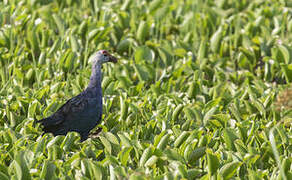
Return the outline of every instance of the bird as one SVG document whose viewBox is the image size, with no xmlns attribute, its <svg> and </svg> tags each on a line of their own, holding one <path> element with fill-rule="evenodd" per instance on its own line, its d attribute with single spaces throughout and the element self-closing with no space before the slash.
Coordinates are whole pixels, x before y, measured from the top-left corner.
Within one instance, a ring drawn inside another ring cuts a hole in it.
<svg viewBox="0 0 292 180">
<path fill-rule="evenodd" d="M 117 63 L 117 58 L 111 55 L 108 51 L 104 50 L 99 50 L 91 56 L 90 60 L 92 60 L 92 69 L 89 83 L 86 89 L 76 96 L 70 99 L 58 109 L 55 113 L 50 116 L 43 119 L 37 121 L 37 123 L 40 123 L 44 133 L 51 133 L 55 136 L 60 135 L 65 135 L 69 132 L 73 131 L 79 133 L 81 138 L 80 141 L 85 141 L 88 137 L 91 130 L 97 125 L 101 122 L 102 116 L 102 90 L 101 83 L 102 75 L 101 70 L 102 64 L 109 62 Z"/>
</svg>

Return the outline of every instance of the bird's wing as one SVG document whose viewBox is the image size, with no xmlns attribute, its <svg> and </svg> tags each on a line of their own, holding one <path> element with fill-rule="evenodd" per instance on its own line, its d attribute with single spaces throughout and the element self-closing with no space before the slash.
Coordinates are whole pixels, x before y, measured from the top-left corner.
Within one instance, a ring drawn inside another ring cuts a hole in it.
<svg viewBox="0 0 292 180">
<path fill-rule="evenodd" d="M 37 122 L 41 122 L 44 126 L 49 126 L 62 124 L 65 120 L 66 121 L 68 115 L 72 116 L 73 115 L 83 111 L 84 109 L 88 107 L 88 99 L 83 97 L 83 94 L 80 94 L 74 97 L 69 100 L 64 104 L 53 114 L 49 117 L 41 120 Z"/>
<path fill-rule="evenodd" d="M 67 101 L 67 102 L 56 111 L 55 115 L 59 115 L 60 116 L 64 119 L 66 119 L 66 116 L 71 115 L 77 114 L 81 112 L 88 107 L 88 98 L 86 98 L 81 94 L 80 94 L 76 96 Z"/>
</svg>

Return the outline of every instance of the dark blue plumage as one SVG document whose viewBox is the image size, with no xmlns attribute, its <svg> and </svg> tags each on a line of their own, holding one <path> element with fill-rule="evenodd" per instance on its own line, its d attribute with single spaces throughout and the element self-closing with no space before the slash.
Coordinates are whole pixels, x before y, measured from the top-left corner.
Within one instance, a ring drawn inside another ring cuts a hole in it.
<svg viewBox="0 0 292 180">
<path fill-rule="evenodd" d="M 117 62 L 117 59 L 109 54 L 106 50 L 101 50 L 94 54 L 92 58 L 93 63 L 91 76 L 89 84 L 87 88 L 82 92 L 78 95 L 69 100 L 54 113 L 50 116 L 36 122 L 40 123 L 43 127 L 44 133 L 51 133 L 56 136 L 57 135 L 66 135 L 70 131 L 74 131 L 79 133 L 81 137 L 81 142 L 87 139 L 90 131 L 101 121 L 102 113 L 102 99 L 101 76 L 101 67 L 103 63 L 110 62 Z"/>
</svg>

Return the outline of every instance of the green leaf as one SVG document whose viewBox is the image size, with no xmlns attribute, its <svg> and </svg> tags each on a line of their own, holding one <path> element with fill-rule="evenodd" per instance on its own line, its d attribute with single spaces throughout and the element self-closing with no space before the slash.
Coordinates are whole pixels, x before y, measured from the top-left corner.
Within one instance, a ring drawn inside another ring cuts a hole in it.
<svg viewBox="0 0 292 180">
<path fill-rule="evenodd" d="M 119 157 L 122 164 L 122 165 L 127 166 L 127 163 L 130 159 L 130 152 L 132 151 L 133 147 L 125 147 L 125 149 L 124 147 L 120 153 L 119 152 Z"/>
<path fill-rule="evenodd" d="M 99 29 L 94 29 L 88 33 L 88 40 L 89 42 L 96 38 L 97 36 L 100 31 Z"/>
<path fill-rule="evenodd" d="M 183 156 L 180 155 L 177 150 L 173 149 L 167 149 L 163 151 L 165 155 L 166 155 L 169 160 L 173 160 L 177 161 L 184 162 L 184 160 Z"/>
<path fill-rule="evenodd" d="M 38 103 L 35 99 L 29 106 L 28 111 L 28 116 L 29 118 L 33 118 L 36 113 L 37 105 L 38 107 Z"/>
<path fill-rule="evenodd" d="M 253 105 L 257 108 L 260 114 L 264 116 L 262 117 L 266 117 L 266 112 L 265 108 L 262 103 L 257 100 L 253 101 L 252 100 Z"/>
<path fill-rule="evenodd" d="M 100 179 L 104 179 L 102 178 L 107 176 L 107 174 L 103 171 L 103 167 L 99 164 L 95 162 L 90 161 L 90 166 L 91 172 L 90 170 L 91 174 L 91 179 L 93 178 Z"/>
<path fill-rule="evenodd" d="M 144 42 L 149 35 L 149 25 L 146 23 L 148 22 L 142 21 L 141 20 L 137 31 L 137 39 L 142 43 Z"/>
<path fill-rule="evenodd" d="M 150 2 L 149 6 L 149 10 L 152 15 L 157 9 L 161 7 L 161 4 L 164 2 L 161 0 L 154 0 Z"/>
<path fill-rule="evenodd" d="M 187 175 L 188 179 L 195 179 L 199 177 L 202 173 L 202 171 L 198 169 L 188 169 L 187 171 Z"/>
<path fill-rule="evenodd" d="M 72 49 L 73 52 L 78 52 L 80 48 L 76 38 L 74 35 L 71 35 L 70 38 L 70 42 Z"/>
<path fill-rule="evenodd" d="M 129 138 L 124 135 L 125 134 L 119 133 L 118 135 L 121 141 L 121 143 L 123 146 L 130 147 L 132 146 L 130 141 Z"/>
<path fill-rule="evenodd" d="M 226 142 L 226 147 L 230 150 L 235 151 L 236 149 L 234 143 L 235 140 L 238 139 L 238 138 L 235 133 L 231 129 L 227 128 L 228 129 L 224 129 L 223 132 L 223 137 L 225 144 Z"/>
<path fill-rule="evenodd" d="M 280 65 L 283 72 L 286 80 L 288 83 L 292 82 L 292 64 L 283 64 L 281 63 Z"/>
<path fill-rule="evenodd" d="M 64 22 L 57 14 L 53 14 L 53 18 L 56 24 L 60 34 L 63 35 L 65 34 L 65 26 Z"/>
<path fill-rule="evenodd" d="M 43 164 L 42 169 L 40 174 L 40 178 L 48 180 L 46 179 L 53 179 L 55 177 L 55 173 L 57 166 L 56 168 L 55 164 L 47 160 L 45 160 Z"/>
<path fill-rule="evenodd" d="M 152 156 L 146 161 L 145 166 L 148 167 L 153 167 L 156 163 L 158 159 L 158 157 L 154 155 Z"/>
<path fill-rule="evenodd" d="M 90 178 L 90 165 L 88 160 L 86 159 L 85 159 L 81 161 L 81 171 L 84 176 Z"/>
<path fill-rule="evenodd" d="M 185 142 L 185 141 L 188 137 L 190 134 L 188 132 L 184 131 L 177 137 L 177 138 L 174 143 L 174 147 L 178 147 L 181 146 L 182 143 Z"/>
<path fill-rule="evenodd" d="M 152 50 L 145 46 L 140 46 L 142 47 L 137 48 L 135 52 L 135 62 L 139 64 L 139 63 L 143 63 L 144 61 L 151 62 L 149 63 L 153 62 L 154 58 L 154 52 L 153 54 Z"/>
<path fill-rule="evenodd" d="M 223 179 L 225 180 L 225 179 L 227 180 L 232 178 L 238 169 L 241 165 L 243 163 L 239 162 L 231 162 L 226 164 L 220 169 L 220 171 L 219 172 Z"/>
<path fill-rule="evenodd" d="M 207 47 L 207 43 L 205 39 L 201 40 L 201 41 L 198 53 L 198 59 L 200 62 L 205 58 L 207 57 L 207 51 L 208 53 Z"/>
<path fill-rule="evenodd" d="M 196 161 L 203 157 L 206 153 L 206 147 L 201 147 L 194 149 L 190 154 L 188 157 L 188 163 L 192 165 L 193 165 L 197 162 Z"/>
<path fill-rule="evenodd" d="M 206 150 L 207 154 L 207 157 L 208 171 L 211 176 L 215 174 L 216 173 L 218 168 L 219 168 L 219 160 L 216 154 L 215 154 L 209 149 Z"/>
<path fill-rule="evenodd" d="M 73 69 L 74 63 L 77 63 L 75 62 L 77 57 L 77 56 L 74 52 L 70 52 L 66 58 L 65 62 L 64 67 L 66 70 L 67 71 L 72 71 Z"/>
<path fill-rule="evenodd" d="M 207 112 L 206 113 L 204 116 L 203 121 L 205 123 L 207 123 L 208 119 L 209 121 L 213 115 L 214 115 L 218 108 L 216 105 L 215 107 L 213 107 Z"/>
<path fill-rule="evenodd" d="M 283 45 L 278 45 L 278 47 L 284 59 L 285 64 L 290 64 L 291 62 L 290 58 L 290 54 L 288 48 Z"/>
<path fill-rule="evenodd" d="M 150 147 L 149 147 L 144 150 L 142 155 L 140 159 L 139 165 L 142 166 L 147 166 L 145 164 L 150 157 L 151 157 L 152 153 L 152 151 Z"/>
<path fill-rule="evenodd" d="M 182 110 L 184 106 L 182 105 L 184 104 L 179 104 L 178 107 L 177 105 L 175 109 L 174 109 L 172 117 L 173 121 L 175 121 L 175 123 L 178 119 L 178 117 Z"/>
<path fill-rule="evenodd" d="M 22 169 L 18 162 L 17 162 L 14 160 L 13 160 L 9 167 L 8 172 L 11 177 L 14 173 L 15 174 L 17 179 L 21 180 L 23 177 Z"/>
<path fill-rule="evenodd" d="M 111 143 L 116 144 L 118 145 L 119 143 L 118 139 L 115 135 L 110 132 L 106 132 L 105 135 L 106 139 L 111 142 Z"/>
<path fill-rule="evenodd" d="M 170 135 L 169 134 L 165 134 L 161 139 L 158 144 L 157 147 L 159 149 L 164 150 L 167 145 L 168 144 Z"/>
<path fill-rule="evenodd" d="M 9 180 L 10 178 L 5 174 L 1 172 L 0 173 L 0 179 L 3 180 Z"/>
<path fill-rule="evenodd" d="M 28 165 L 28 164 L 24 156 L 25 156 L 25 153 L 22 151 L 18 152 L 17 152 L 15 156 L 15 159 L 17 163 L 15 163 L 15 168 L 17 169 L 19 168 L 16 166 L 20 165 L 21 169 L 21 179 L 27 180 L 31 179 L 31 176 L 29 172 Z M 34 157 L 29 157 L 32 158 Z M 20 176 L 20 171 L 19 174 Z M 20 170 L 16 170 L 18 171 Z"/>
<path fill-rule="evenodd" d="M 138 64 L 136 64 L 135 63 L 134 68 L 137 74 L 140 81 L 147 81 L 149 78 L 149 74 L 148 74 L 146 69 L 144 68 L 146 67 Z"/>
<path fill-rule="evenodd" d="M 121 41 L 120 41 L 118 45 L 117 46 L 117 52 L 121 54 L 125 52 L 128 52 L 131 42 L 129 39 L 125 39 Z"/>
<path fill-rule="evenodd" d="M 213 34 L 210 40 L 210 46 L 212 51 L 216 53 L 218 53 L 220 46 L 222 37 L 223 33 L 222 35 L 223 30 L 222 26 L 220 26 L 217 31 Z"/>
<path fill-rule="evenodd" d="M 181 48 L 178 48 L 174 50 L 174 54 L 177 56 L 181 57 L 185 57 L 186 53 L 187 53 L 185 49 Z"/>
<path fill-rule="evenodd" d="M 111 154 L 112 150 L 112 148 L 111 144 L 108 140 L 108 139 L 102 136 L 99 136 L 99 137 L 107 152 Z"/>
</svg>

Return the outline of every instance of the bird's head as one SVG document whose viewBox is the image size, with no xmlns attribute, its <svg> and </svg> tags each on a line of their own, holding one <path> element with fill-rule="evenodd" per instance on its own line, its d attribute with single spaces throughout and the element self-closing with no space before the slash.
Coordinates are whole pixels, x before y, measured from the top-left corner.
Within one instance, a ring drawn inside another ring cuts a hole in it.
<svg viewBox="0 0 292 180">
<path fill-rule="evenodd" d="M 93 64 L 97 64 L 102 65 L 104 63 L 111 62 L 115 63 L 117 62 L 117 58 L 108 53 L 106 50 L 99 50 L 99 51 L 95 53 L 95 54 L 90 57 L 89 62 L 90 60 Z"/>
</svg>

